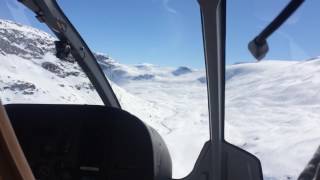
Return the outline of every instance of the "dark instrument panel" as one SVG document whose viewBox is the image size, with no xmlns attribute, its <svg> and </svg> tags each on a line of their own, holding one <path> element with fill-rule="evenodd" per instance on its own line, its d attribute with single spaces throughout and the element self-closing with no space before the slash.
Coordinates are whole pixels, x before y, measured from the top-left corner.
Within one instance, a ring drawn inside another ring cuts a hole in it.
<svg viewBox="0 0 320 180">
<path fill-rule="evenodd" d="M 122 110 L 113 108 L 109 108 L 102 106 L 74 105 L 27 105 L 7 105 L 6 109 L 19 141 L 34 174 L 37 179 L 42 180 L 141 180 L 162 180 L 171 178 L 171 161 L 169 153 L 165 144 L 158 133 L 134 116 Z"/>
</svg>

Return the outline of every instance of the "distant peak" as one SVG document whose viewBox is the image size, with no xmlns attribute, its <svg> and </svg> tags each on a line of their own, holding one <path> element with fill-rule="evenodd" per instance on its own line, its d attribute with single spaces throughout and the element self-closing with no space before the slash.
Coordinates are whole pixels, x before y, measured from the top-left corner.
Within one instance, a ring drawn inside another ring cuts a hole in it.
<svg viewBox="0 0 320 180">
<path fill-rule="evenodd" d="M 319 60 L 320 60 L 320 56 L 316 56 L 308 59 L 306 59 L 306 61 Z"/>
<path fill-rule="evenodd" d="M 191 69 L 185 66 L 181 66 L 179 67 L 171 73 L 176 76 L 177 76 L 189 73 L 193 72 L 192 71 Z"/>
<path fill-rule="evenodd" d="M 112 59 L 110 58 L 109 55 L 102 53 L 97 52 L 99 53 L 94 53 L 94 54 L 97 59 L 97 60 L 102 61 L 108 61 Z"/>
</svg>

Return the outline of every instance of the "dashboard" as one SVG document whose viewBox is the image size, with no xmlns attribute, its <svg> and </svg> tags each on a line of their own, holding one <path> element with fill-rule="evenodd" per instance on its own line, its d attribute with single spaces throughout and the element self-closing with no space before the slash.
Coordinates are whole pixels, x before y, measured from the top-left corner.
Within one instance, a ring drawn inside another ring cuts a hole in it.
<svg viewBox="0 0 320 180">
<path fill-rule="evenodd" d="M 31 105 L 9 105 L 5 106 L 8 114 L 19 141 L 36 179 L 43 180 L 123 180 L 131 179 L 144 180 L 149 180 L 153 179 L 158 180 L 171 178 L 171 161 L 168 150 L 160 136 L 151 128 L 147 126 L 136 117 L 122 110 L 113 108 L 107 108 L 103 106 L 73 105 Z"/>
</svg>

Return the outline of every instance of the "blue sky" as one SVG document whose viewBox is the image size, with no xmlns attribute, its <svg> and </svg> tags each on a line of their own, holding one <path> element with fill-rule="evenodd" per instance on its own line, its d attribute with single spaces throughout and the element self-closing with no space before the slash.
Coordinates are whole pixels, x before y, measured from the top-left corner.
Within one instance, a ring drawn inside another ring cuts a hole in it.
<svg viewBox="0 0 320 180">
<path fill-rule="evenodd" d="M 184 65 L 199 68 L 204 68 L 202 39 L 199 8 L 196 0 L 104 0 L 86 1 L 81 1 L 57 0 L 93 51 L 106 53 L 118 61 L 123 63 L 134 64 L 146 62 L 163 66 L 179 66 Z M 227 33 L 227 64 L 245 61 L 254 61 L 247 49 L 247 43 L 265 27 L 290 0 L 228 0 Z M 320 23 L 317 19 L 317 10 L 320 5 L 319 0 L 307 0 L 293 17 L 269 39 L 270 52 L 265 59 L 290 60 L 301 60 L 320 55 L 320 49 L 318 45 L 320 41 Z M 40 25 L 33 19 L 31 14 L 20 5 L 11 0 L 0 0 L 0 18 L 13 19 L 20 22 L 30 24 L 39 28 L 47 30 L 44 25 Z"/>
<path fill-rule="evenodd" d="M 295 14 L 279 29 L 268 39 L 270 51 L 265 59 L 284 60 L 305 60 L 320 55 L 320 22 L 317 17 L 319 16 L 318 10 L 320 6 L 320 0 L 307 0 Z M 253 61 L 253 57 L 249 53 L 246 47 L 248 42 L 262 30 L 283 8 L 290 0 L 229 0 L 228 6 L 227 37 L 227 58 L 229 62 L 248 61 Z"/>
<path fill-rule="evenodd" d="M 89 4 L 86 3 L 80 4 L 74 10 L 72 1 L 60 1 L 61 6 L 66 9 L 66 13 L 74 23 L 92 48 L 97 51 L 106 52 L 119 61 L 132 64 L 144 62 L 166 66 L 176 66 L 185 65 L 197 67 L 204 67 L 200 15 L 199 8 L 196 1 L 192 0 L 103 0 L 99 0 Z M 78 15 L 87 10 L 91 12 L 84 17 Z"/>
</svg>

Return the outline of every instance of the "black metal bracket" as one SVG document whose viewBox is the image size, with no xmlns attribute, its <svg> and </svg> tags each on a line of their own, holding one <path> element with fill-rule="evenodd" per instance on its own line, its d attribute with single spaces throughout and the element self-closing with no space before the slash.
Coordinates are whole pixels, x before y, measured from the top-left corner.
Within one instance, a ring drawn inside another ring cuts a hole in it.
<svg viewBox="0 0 320 180">
<path fill-rule="evenodd" d="M 263 31 L 250 42 L 249 43 L 248 48 L 249 50 L 255 58 L 259 61 L 263 59 L 266 55 L 269 50 L 268 44 L 267 42 L 267 38 L 272 34 L 296 11 L 302 4 L 305 0 L 291 0 L 291 1 L 280 13 Z"/>
</svg>

